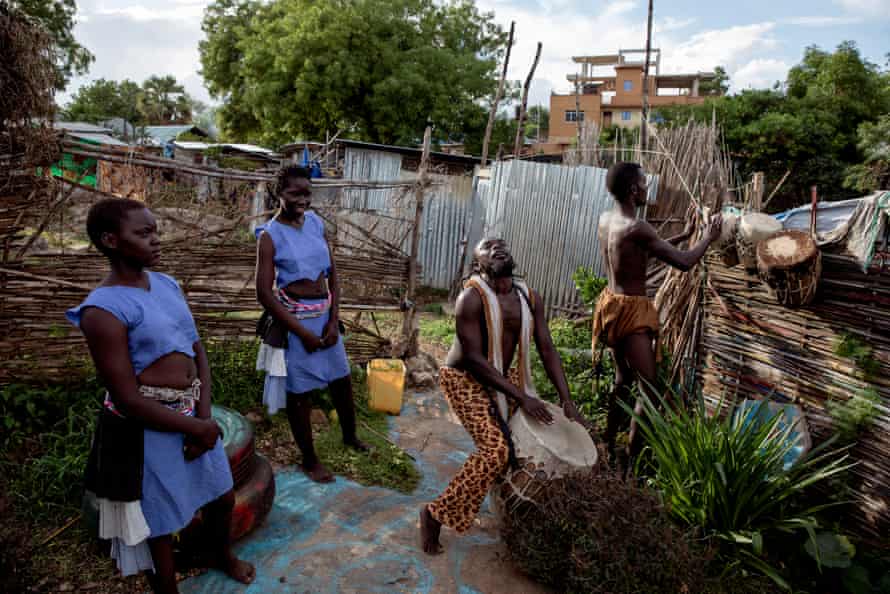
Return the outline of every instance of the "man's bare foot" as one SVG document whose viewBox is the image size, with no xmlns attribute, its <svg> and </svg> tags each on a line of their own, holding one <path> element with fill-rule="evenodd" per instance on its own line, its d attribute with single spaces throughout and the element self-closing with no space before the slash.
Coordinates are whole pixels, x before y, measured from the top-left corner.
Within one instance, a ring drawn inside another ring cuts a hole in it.
<svg viewBox="0 0 890 594">
<path fill-rule="evenodd" d="M 371 447 L 357 438 L 349 440 L 344 440 L 344 445 L 357 451 L 361 452 L 366 453 L 371 451 Z"/>
<path fill-rule="evenodd" d="M 443 548 L 439 541 L 439 536 L 441 528 L 441 523 L 434 519 L 429 511 L 429 507 L 425 505 L 420 512 L 420 531 L 423 551 L 433 556 L 443 553 Z"/>
<path fill-rule="evenodd" d="M 314 481 L 320 483 L 329 483 L 334 482 L 334 475 L 325 467 L 319 462 L 312 465 L 301 464 L 300 467 L 307 476 Z"/>
<path fill-rule="evenodd" d="M 233 555 L 229 555 L 220 565 L 220 569 L 225 572 L 228 576 L 234 580 L 244 584 L 249 584 L 253 582 L 256 576 L 256 571 L 254 565 L 248 562 L 239 559 Z"/>
</svg>

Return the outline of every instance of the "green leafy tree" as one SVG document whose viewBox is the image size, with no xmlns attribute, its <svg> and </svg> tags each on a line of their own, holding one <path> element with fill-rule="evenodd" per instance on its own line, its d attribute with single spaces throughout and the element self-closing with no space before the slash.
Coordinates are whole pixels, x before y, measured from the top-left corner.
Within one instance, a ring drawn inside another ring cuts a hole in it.
<svg viewBox="0 0 890 594">
<path fill-rule="evenodd" d="M 549 132 L 549 123 L 550 113 L 548 108 L 544 106 L 533 106 L 528 109 L 526 121 L 526 136 L 537 139 L 539 136 L 542 141 L 547 139 Z"/>
<path fill-rule="evenodd" d="M 182 124 L 190 122 L 192 115 L 192 100 L 185 91 L 183 86 L 172 76 L 151 76 L 143 83 L 141 96 L 140 109 L 147 123 L 151 125 Z"/>
<path fill-rule="evenodd" d="M 244 0 L 217 0 L 207 9 L 202 27 L 207 37 L 200 45 L 202 72 L 211 94 L 225 101 L 218 115 L 224 136 L 279 144 L 299 137 L 318 138 L 337 130 L 368 141 L 408 144 L 417 142 L 427 124 L 434 125 L 438 138 L 454 138 L 463 132 L 465 123 L 478 117 L 480 100 L 494 93 L 496 60 L 505 36 L 490 14 L 480 14 L 471 0 L 453 0 L 441 3 L 430 0 L 340 0 L 322 3 L 309 0 L 276 0 L 268 4 Z"/>
<path fill-rule="evenodd" d="M 56 90 L 64 90 L 72 76 L 86 73 L 94 59 L 93 54 L 86 48 L 77 42 L 73 35 L 72 30 L 75 24 L 76 4 L 75 0 L 12 0 L 8 5 L 36 19 L 49 33 L 54 41 L 53 56 L 57 71 L 56 84 Z"/>
<path fill-rule="evenodd" d="M 124 80 L 119 82 L 99 79 L 89 84 L 80 87 L 64 110 L 64 115 L 67 119 L 97 123 L 101 121 L 117 117 L 122 118 L 134 125 L 142 124 L 144 119 L 139 108 L 142 90 L 138 84 L 130 80 Z"/>
<path fill-rule="evenodd" d="M 725 95 L 729 89 L 729 77 L 724 67 L 718 65 L 714 70 L 715 75 L 714 79 L 701 82 L 699 86 L 699 91 L 701 95 Z"/>
<path fill-rule="evenodd" d="M 709 123 L 714 114 L 723 129 L 727 146 L 743 179 L 758 171 L 765 172 L 768 183 L 776 183 L 790 170 L 791 174 L 770 206 L 777 209 L 796 206 L 809 200 L 809 186 L 818 185 L 821 198 L 832 200 L 850 197 L 859 191 L 851 192 L 858 182 L 850 178 L 850 167 L 864 162 L 864 152 L 859 136 L 860 125 L 877 120 L 880 115 L 890 112 L 890 73 L 864 59 L 853 42 L 843 42 L 832 54 L 814 47 L 807 48 L 801 63 L 789 70 L 786 85 L 767 90 L 747 90 L 735 95 L 709 99 L 699 106 L 660 109 L 659 113 L 669 122 L 683 122 L 690 118 Z"/>
<path fill-rule="evenodd" d="M 865 156 L 865 162 L 848 167 L 844 183 L 846 187 L 863 193 L 883 189 L 890 189 L 890 114 L 884 114 L 877 122 L 865 122 L 859 127 L 858 136 L 858 147 Z"/>
</svg>

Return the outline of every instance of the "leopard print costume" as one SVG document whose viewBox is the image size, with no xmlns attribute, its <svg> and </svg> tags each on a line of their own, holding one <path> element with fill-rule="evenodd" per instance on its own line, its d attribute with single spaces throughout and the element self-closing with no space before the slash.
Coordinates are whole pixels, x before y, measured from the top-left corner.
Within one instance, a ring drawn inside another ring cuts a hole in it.
<svg viewBox="0 0 890 594">
<path fill-rule="evenodd" d="M 508 444 L 496 421 L 493 400 L 485 388 L 466 372 L 450 367 L 441 367 L 439 374 L 440 387 L 452 409 L 475 443 L 477 451 L 471 454 L 441 495 L 429 507 L 430 515 L 439 522 L 462 533 L 470 528 L 490 488 L 506 469 L 508 465 Z M 519 370 L 515 368 L 507 375 L 513 385 L 519 386 Z M 509 405 L 511 417 L 518 407 L 511 399 Z"/>
</svg>

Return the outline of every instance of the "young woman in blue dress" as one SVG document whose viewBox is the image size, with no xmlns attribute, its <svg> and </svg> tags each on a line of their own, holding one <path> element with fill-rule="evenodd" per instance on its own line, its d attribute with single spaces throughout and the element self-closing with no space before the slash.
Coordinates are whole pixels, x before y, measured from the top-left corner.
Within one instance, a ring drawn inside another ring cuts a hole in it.
<svg viewBox="0 0 890 594">
<path fill-rule="evenodd" d="M 207 358 L 190 311 L 180 287 L 172 277 L 150 270 L 159 262 L 161 251 L 156 220 L 144 204 L 133 200 L 111 199 L 94 204 L 88 215 L 87 230 L 93 245 L 109 259 L 110 272 L 82 304 L 65 314 L 83 332 L 97 370 L 107 390 L 87 469 L 86 486 L 96 494 L 99 507 L 100 537 L 111 540 L 113 557 L 124 576 L 146 570 L 152 590 L 161 593 L 177 593 L 172 535 L 188 525 L 201 508 L 210 548 L 208 561 L 242 584 L 253 582 L 255 567 L 232 554 L 229 533 L 234 499 L 232 476 L 222 445 L 220 428 L 211 417 L 211 378 Z"/>
<path fill-rule="evenodd" d="M 311 420 L 312 403 L 310 396 L 313 391 L 328 388 L 338 415 L 345 445 L 366 452 L 369 447 L 358 439 L 349 364 L 339 328 L 339 305 L 340 291 L 335 264 L 326 238 L 322 219 L 311 210 L 311 188 L 308 169 L 292 165 L 282 168 L 277 177 L 275 193 L 279 201 L 279 211 L 273 219 L 257 229 L 258 247 L 256 271 L 256 288 L 258 300 L 275 323 L 286 332 L 286 345 L 271 346 L 264 341 L 258 357 L 258 368 L 267 371 L 264 400 L 271 415 L 281 408 L 286 408 L 293 435 L 302 455 L 302 468 L 311 479 L 320 482 L 332 482 L 333 474 L 322 465 L 313 447 Z"/>
</svg>

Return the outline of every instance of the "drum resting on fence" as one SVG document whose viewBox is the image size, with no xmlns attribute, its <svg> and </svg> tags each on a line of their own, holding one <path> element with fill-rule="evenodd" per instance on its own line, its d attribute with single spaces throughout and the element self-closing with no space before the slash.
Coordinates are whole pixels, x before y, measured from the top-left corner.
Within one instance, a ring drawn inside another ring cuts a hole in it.
<svg viewBox="0 0 890 594">
<path fill-rule="evenodd" d="M 721 258 L 724 264 L 728 267 L 736 266 L 739 262 L 739 258 L 736 241 L 740 221 L 740 217 L 735 214 L 728 213 L 723 215 L 722 219 L 721 234 L 714 246 Z"/>
<path fill-rule="evenodd" d="M 807 233 L 795 230 L 787 230 L 774 235 L 758 244 L 756 251 L 759 276 L 768 287 L 771 295 L 781 304 L 790 307 L 797 307 L 811 303 L 815 296 L 821 271 L 821 253 L 812 237 Z"/>
<path fill-rule="evenodd" d="M 570 474 L 595 467 L 598 460 L 596 445 L 585 427 L 567 418 L 561 408 L 551 403 L 545 403 L 555 422 L 548 426 L 531 418 L 519 409 L 509 422 L 519 468 L 514 470 L 509 469 L 501 481 L 495 483 L 491 492 L 494 511 L 503 526 L 504 514 L 521 515 L 524 507 L 528 505 L 535 506 L 549 498 L 553 487 L 564 477 Z"/>
<path fill-rule="evenodd" d="M 750 213 L 741 217 L 736 238 L 738 256 L 741 263 L 747 270 L 757 270 L 756 248 L 759 243 L 782 230 L 782 224 L 772 216 L 761 213 Z"/>
</svg>

